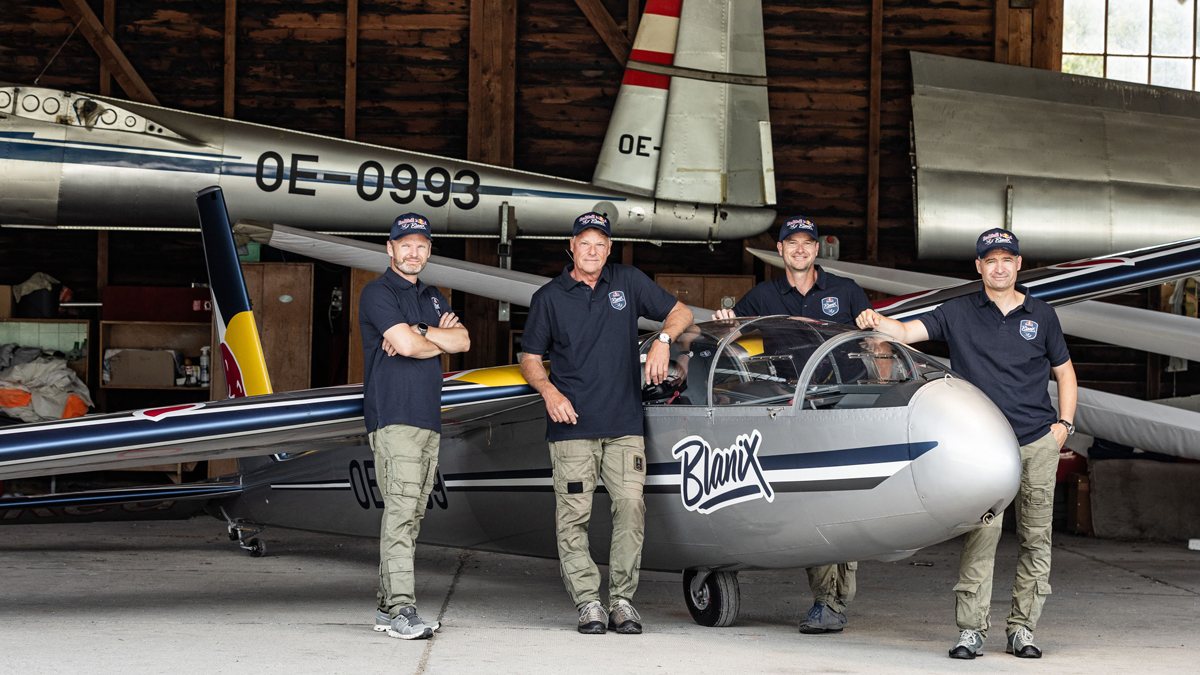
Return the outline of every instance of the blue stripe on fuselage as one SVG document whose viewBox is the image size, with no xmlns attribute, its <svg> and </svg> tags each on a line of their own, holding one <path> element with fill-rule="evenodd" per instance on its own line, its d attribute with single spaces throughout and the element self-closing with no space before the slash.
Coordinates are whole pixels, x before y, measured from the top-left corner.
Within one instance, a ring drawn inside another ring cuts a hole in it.
<svg viewBox="0 0 1200 675">
<path fill-rule="evenodd" d="M 144 147 L 130 147 L 108 144 L 56 139 L 35 139 L 33 132 L 0 132 L 0 158 L 19 160 L 122 168 L 207 174 L 223 176 L 256 177 L 258 170 L 257 164 L 232 161 L 242 157 L 192 151 L 182 151 Z M 480 195 L 554 198 L 567 199 L 626 201 L 624 197 L 524 188 L 481 185 L 476 189 Z M 307 173 L 317 173 L 316 177 L 298 177 L 295 182 L 337 185 L 357 185 L 357 175 L 305 166 L 298 170 Z M 363 188 L 377 189 L 381 181 L 386 184 L 387 178 L 368 171 L 363 179 Z M 264 166 L 263 179 L 273 182 L 279 179 L 275 166 Z M 451 193 L 464 194 L 468 192 L 469 182 L 451 183 Z M 291 182 L 291 166 L 285 165 L 282 170 L 283 181 Z M 430 192 L 424 180 L 417 178 L 416 191 Z M 153 155 L 145 152 L 164 153 L 177 156 Z M 213 157 L 204 159 L 186 155 Z"/>
<path fill-rule="evenodd" d="M 764 471 L 865 465 L 914 460 L 935 447 L 938 442 L 917 442 L 828 451 L 764 456 L 758 458 Z M 444 480 L 497 480 L 551 477 L 552 470 L 547 468 L 445 474 Z M 681 462 L 657 462 L 647 464 L 647 476 L 679 475 L 681 471 Z"/>
</svg>

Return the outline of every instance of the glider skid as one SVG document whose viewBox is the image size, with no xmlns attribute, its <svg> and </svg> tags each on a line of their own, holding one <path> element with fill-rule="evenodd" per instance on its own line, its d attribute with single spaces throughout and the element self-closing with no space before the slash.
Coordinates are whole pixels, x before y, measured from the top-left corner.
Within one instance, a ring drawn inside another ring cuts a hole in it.
<svg viewBox="0 0 1200 675">
<path fill-rule="evenodd" d="M 222 506 L 220 512 L 227 522 L 227 530 L 230 541 L 236 541 L 240 548 L 247 551 L 251 557 L 263 557 L 266 552 L 266 544 L 255 536 L 265 530 L 267 526 L 247 524 L 239 519 L 232 519 Z"/>
<path fill-rule="evenodd" d="M 685 570 L 683 574 L 683 592 L 688 609 L 692 617 L 698 624 L 709 627 L 726 627 L 732 625 L 738 615 L 740 608 L 740 588 L 736 571 Z"/>
</svg>

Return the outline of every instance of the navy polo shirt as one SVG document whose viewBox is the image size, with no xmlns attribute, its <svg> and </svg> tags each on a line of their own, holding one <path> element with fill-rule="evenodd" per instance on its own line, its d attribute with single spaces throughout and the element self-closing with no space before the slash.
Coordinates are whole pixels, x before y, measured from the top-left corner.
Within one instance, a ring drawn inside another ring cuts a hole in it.
<svg viewBox="0 0 1200 675">
<path fill-rule="evenodd" d="M 420 281 L 414 285 L 390 268 L 385 273 L 365 286 L 359 298 L 359 316 L 364 352 L 364 415 L 368 432 L 394 424 L 404 424 L 441 432 L 440 406 L 443 374 L 441 360 L 438 356 L 422 359 L 406 357 L 402 355 L 388 356 L 382 347 L 384 333 L 395 325 L 403 323 L 412 326 L 422 322 L 437 327 L 441 314 L 450 311 L 449 302 L 439 290 Z"/>
<path fill-rule="evenodd" d="M 864 291 L 853 280 L 827 272 L 818 265 L 816 282 L 806 295 L 801 293 L 785 277 L 762 282 L 749 291 L 734 307 L 734 312 L 738 317 L 778 315 L 796 316 L 854 326 L 856 318 L 863 311 L 872 307 Z"/>
<path fill-rule="evenodd" d="M 1026 294 L 1024 302 L 1005 316 L 983 290 L 973 294 L 953 299 L 919 317 L 931 339 L 945 341 L 949 344 L 952 367 L 968 381 L 986 393 L 1005 415 L 1022 445 L 1030 443 L 1046 435 L 1059 416 L 1052 406 L 1047 386 L 1052 368 L 1066 363 L 1070 358 L 1057 314 L 1049 304 L 1033 297 L 1018 285 L 1018 291 Z"/>
<path fill-rule="evenodd" d="M 550 356 L 550 382 L 570 401 L 579 417 L 576 424 L 557 423 L 547 418 L 547 439 L 553 442 L 574 439 L 591 439 L 644 434 L 641 395 L 642 368 L 638 356 L 638 316 L 663 321 L 676 304 L 676 299 L 634 266 L 606 264 L 594 289 L 587 284 L 571 278 L 572 264 L 533 295 L 521 342 L 524 353 Z"/>
</svg>

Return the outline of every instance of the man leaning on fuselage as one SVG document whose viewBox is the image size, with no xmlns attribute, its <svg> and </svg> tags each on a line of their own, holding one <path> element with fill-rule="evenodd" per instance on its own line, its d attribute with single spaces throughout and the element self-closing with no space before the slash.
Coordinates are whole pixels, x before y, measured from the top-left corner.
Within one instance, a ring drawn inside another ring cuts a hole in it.
<svg viewBox="0 0 1200 675">
<path fill-rule="evenodd" d="M 985 289 L 970 295 L 954 298 L 916 320 L 902 323 L 869 310 L 857 317 L 860 328 L 877 330 L 905 343 L 942 339 L 949 344 L 953 369 L 986 394 L 1005 415 L 1019 441 L 1022 468 L 1017 513 L 1018 560 L 1010 612 L 1007 618 L 1007 652 L 1023 658 L 1040 658 L 1041 654 L 1032 637 L 1046 598 L 1050 594 L 1051 530 L 1054 485 L 1060 449 L 1074 429 L 1073 420 L 1077 397 L 1077 381 L 1057 315 L 1050 305 L 1033 297 L 1015 283 L 1022 262 L 1015 234 L 996 227 L 981 234 L 977 241 L 976 269 L 981 275 Z M 990 606 L 995 553 L 1001 532 L 1002 513 L 994 521 L 967 534 L 962 547 L 958 584 L 954 588 L 959 639 L 949 653 L 952 658 L 972 659 L 981 654 L 990 624 Z M 1057 382 L 1059 410 L 1056 414 L 1046 387 L 1052 371 Z"/>
<path fill-rule="evenodd" d="M 785 266 L 785 278 L 761 282 L 750 291 L 731 309 L 724 309 L 714 313 L 714 320 L 750 316 L 788 315 L 851 325 L 859 314 L 872 307 L 865 293 L 853 280 L 827 272 L 815 263 L 818 250 L 818 229 L 811 220 L 797 216 L 785 220 L 780 230 L 777 247 Z M 805 569 L 815 603 L 799 624 L 800 633 L 815 634 L 840 632 L 847 623 L 844 611 L 855 595 L 857 561 Z"/>
<path fill-rule="evenodd" d="M 610 630 L 631 635 L 642 632 L 641 618 L 631 602 L 637 588 L 644 531 L 643 489 L 646 473 L 641 385 L 637 340 L 639 315 L 664 322 L 664 328 L 646 358 L 645 380 L 657 385 L 668 375 L 670 343 L 693 323 L 692 312 L 632 265 L 606 264 L 611 244 L 608 219 L 599 213 L 586 213 L 575 220 L 570 246 L 573 263 L 533 295 L 522 339 L 521 375 L 544 399 L 556 505 L 556 531 L 561 576 L 579 614 L 577 628 L 580 633 L 597 634 Z M 600 603 L 598 569 L 589 552 L 588 525 L 597 478 L 602 479 L 613 503 L 608 612 Z M 542 358 L 551 360 L 548 376 Z"/>
</svg>

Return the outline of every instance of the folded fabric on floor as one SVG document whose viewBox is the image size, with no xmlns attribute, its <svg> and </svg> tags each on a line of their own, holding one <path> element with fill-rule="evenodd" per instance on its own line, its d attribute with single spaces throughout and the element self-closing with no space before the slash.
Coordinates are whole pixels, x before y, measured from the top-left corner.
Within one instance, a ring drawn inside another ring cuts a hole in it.
<svg viewBox="0 0 1200 675">
<path fill-rule="evenodd" d="M 28 422 L 35 422 L 83 416 L 93 404 L 87 388 L 64 360 L 40 357 L 32 361 L 0 370 L 0 413 Z"/>
</svg>

